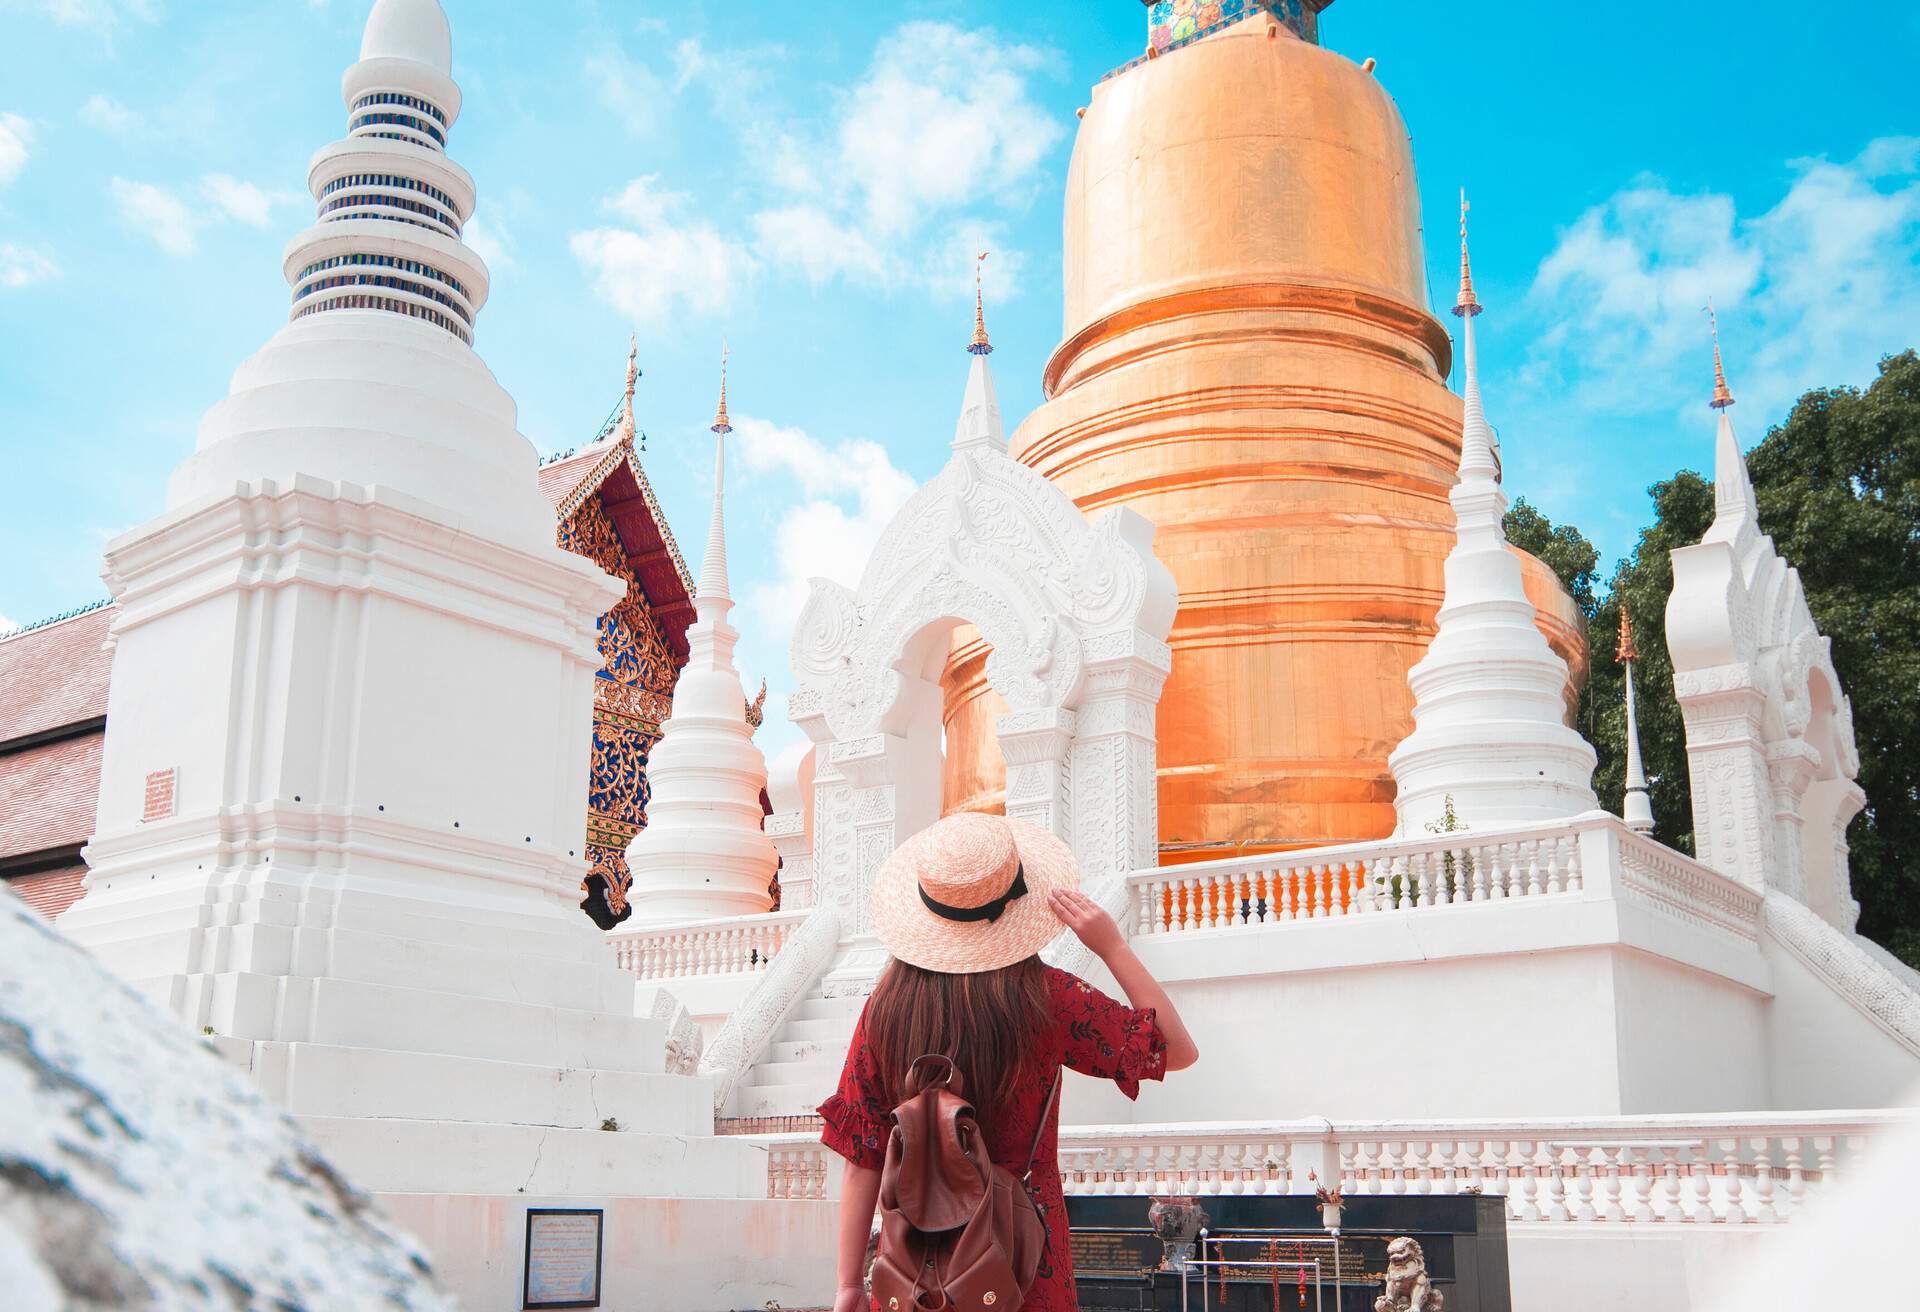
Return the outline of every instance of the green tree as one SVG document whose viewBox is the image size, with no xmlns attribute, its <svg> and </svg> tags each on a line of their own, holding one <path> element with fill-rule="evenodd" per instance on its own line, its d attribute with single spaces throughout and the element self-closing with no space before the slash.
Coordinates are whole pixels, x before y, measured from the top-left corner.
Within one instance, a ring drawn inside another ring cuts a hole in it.
<svg viewBox="0 0 1920 1312">
<path fill-rule="evenodd" d="M 1835 668 L 1853 705 L 1867 808 L 1851 830 L 1853 892 L 1863 906 L 1859 930 L 1920 967 L 1920 843 L 1920 357 L 1912 350 L 1883 360 L 1876 381 L 1864 391 L 1847 387 L 1811 390 L 1747 457 L 1765 531 L 1799 572 L 1812 614 L 1831 643 Z M 1653 486 L 1654 520 L 1614 572 L 1606 597 L 1581 607 L 1589 616 L 1592 672 L 1575 721 L 1599 753 L 1595 785 L 1603 805 L 1618 812 L 1624 789 L 1624 675 L 1617 656 L 1620 608 L 1630 610 L 1640 660 L 1635 668 L 1640 738 L 1659 838 L 1685 852 L 1694 850 L 1684 731 L 1664 635 L 1665 608 L 1672 586 L 1671 550 L 1699 541 L 1714 517 L 1711 481 L 1688 469 Z M 1581 601 L 1582 561 L 1591 548 L 1576 527 L 1554 524 L 1522 500 L 1508 515 L 1509 538 L 1553 567 L 1576 599 Z"/>
<path fill-rule="evenodd" d="M 1866 809 L 1851 830 L 1853 892 L 1862 905 L 1860 931 L 1920 967 L 1920 568 L 1920 356 L 1910 350 L 1883 360 L 1876 380 L 1868 389 L 1838 388 L 1810 391 L 1748 457 L 1759 500 L 1761 526 L 1799 572 L 1812 615 L 1831 643 L 1833 662 L 1853 707 Z"/>
</svg>

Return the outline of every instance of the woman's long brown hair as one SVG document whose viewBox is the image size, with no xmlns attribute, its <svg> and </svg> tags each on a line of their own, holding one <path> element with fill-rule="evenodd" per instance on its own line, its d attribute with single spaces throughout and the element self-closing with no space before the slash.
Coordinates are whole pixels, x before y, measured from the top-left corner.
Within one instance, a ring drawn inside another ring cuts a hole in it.
<svg viewBox="0 0 1920 1312">
<path fill-rule="evenodd" d="M 881 1077 L 896 1102 L 905 1095 L 904 1084 L 911 1064 L 922 1055 L 937 1054 L 950 1058 L 964 1080 L 964 1093 L 984 1125 L 990 1124 L 994 1107 L 1010 1096 L 1021 1065 L 1030 1058 L 1050 1015 L 1043 963 L 1037 955 L 1001 969 L 973 974 L 952 974 L 930 971 L 895 959 L 878 983 L 866 1009 L 866 1032 L 879 1063 Z"/>
</svg>

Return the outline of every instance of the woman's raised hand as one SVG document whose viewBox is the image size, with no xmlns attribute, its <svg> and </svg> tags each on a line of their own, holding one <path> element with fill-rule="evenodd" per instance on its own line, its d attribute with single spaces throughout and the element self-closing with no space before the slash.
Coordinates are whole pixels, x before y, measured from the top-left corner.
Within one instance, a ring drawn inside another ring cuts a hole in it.
<svg viewBox="0 0 1920 1312">
<path fill-rule="evenodd" d="M 1098 904 L 1078 890 L 1056 889 L 1049 893 L 1049 908 L 1087 947 L 1104 960 L 1110 953 L 1124 945 L 1124 939 L 1114 918 Z"/>
</svg>

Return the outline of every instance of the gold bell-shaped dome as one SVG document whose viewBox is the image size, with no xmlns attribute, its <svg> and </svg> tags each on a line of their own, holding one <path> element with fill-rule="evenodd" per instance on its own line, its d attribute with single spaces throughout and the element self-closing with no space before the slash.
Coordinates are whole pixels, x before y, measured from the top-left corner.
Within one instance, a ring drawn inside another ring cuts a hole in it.
<svg viewBox="0 0 1920 1312">
<path fill-rule="evenodd" d="M 1428 306 L 1419 202 L 1406 126 L 1371 71 L 1314 44 L 1252 4 L 1250 17 L 1130 66 L 1099 84 L 1081 122 L 1067 181 L 1064 228 L 1064 337 L 1045 369 L 1046 402 L 1013 435 L 1012 453 L 1059 484 L 1087 514 L 1125 504 L 1157 524 L 1156 550 L 1180 586 L 1173 669 L 1159 705 L 1158 744 L 1162 857 L 1177 860 L 1385 836 L 1396 823 L 1387 755 L 1412 726 L 1407 672 L 1432 639 L 1454 524 L 1448 500 L 1460 454 L 1461 401 L 1447 388 L 1451 340 Z M 982 643 L 962 630 L 947 668 L 947 806 L 992 809 L 1003 787 Z M 1550 641 L 1582 681 L 1587 655 L 1579 614 L 1549 570 L 1526 557 L 1528 587 Z"/>
</svg>

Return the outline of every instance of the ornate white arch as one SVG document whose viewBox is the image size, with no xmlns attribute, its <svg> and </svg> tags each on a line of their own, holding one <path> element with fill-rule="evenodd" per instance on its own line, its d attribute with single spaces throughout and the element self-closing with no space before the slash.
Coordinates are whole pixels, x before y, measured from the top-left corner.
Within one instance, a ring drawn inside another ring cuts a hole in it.
<svg viewBox="0 0 1920 1312">
<path fill-rule="evenodd" d="M 796 628 L 790 655 L 797 686 L 788 714 L 816 744 L 812 851 L 815 897 L 835 910 L 850 935 L 866 929 L 871 878 L 887 852 L 939 814 L 940 671 L 952 626 L 971 623 L 991 646 L 986 678 L 1011 707 L 995 725 L 1008 769 L 1007 814 L 1042 824 L 1071 844 L 1089 881 L 1156 863 L 1158 843 L 1154 712 L 1172 657 L 1165 640 L 1178 602 L 1173 578 L 1152 554 L 1153 525 L 1133 511 L 1112 509 L 1090 523 L 1058 487 L 1008 457 L 983 359 L 977 360 L 952 458 L 893 519 L 868 562 L 857 591 L 817 578 Z"/>
<path fill-rule="evenodd" d="M 1675 581 L 1667 612 L 1667 638 L 1686 730 L 1698 856 L 1709 865 L 1758 887 L 1778 887 L 1844 930 L 1852 930 L 1859 909 L 1851 894 L 1845 829 L 1864 804 L 1851 708 L 1832 662 L 1830 644 L 1811 615 L 1798 574 L 1758 529 L 1756 500 L 1730 429 L 1723 420 L 1716 470 L 1717 518 L 1702 543 L 1673 551 Z"/>
</svg>

